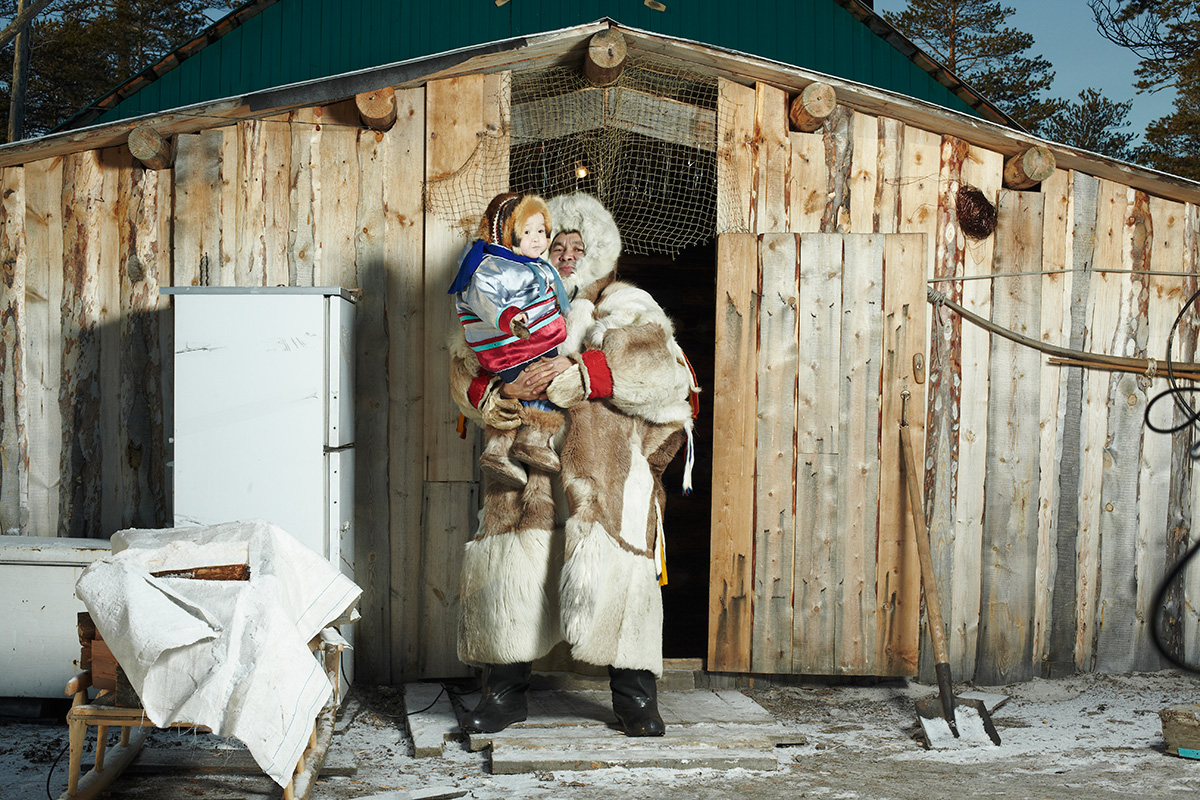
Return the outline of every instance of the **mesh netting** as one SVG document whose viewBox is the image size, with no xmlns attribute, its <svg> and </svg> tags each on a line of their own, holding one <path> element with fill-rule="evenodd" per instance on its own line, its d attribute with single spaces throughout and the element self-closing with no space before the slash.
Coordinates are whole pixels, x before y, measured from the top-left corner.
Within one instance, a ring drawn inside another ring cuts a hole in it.
<svg viewBox="0 0 1200 800">
<path fill-rule="evenodd" d="M 621 231 L 625 251 L 634 254 L 676 254 L 689 246 L 710 240 L 716 232 L 718 198 L 737 198 L 737 186 L 726 186 L 718 193 L 717 144 L 718 87 L 715 78 L 651 62 L 630 60 L 613 86 L 594 88 L 580 70 L 562 67 L 511 74 L 510 130 L 482 136 L 478 147 L 462 168 L 449 177 L 426 184 L 427 211 L 459 225 L 469 236 L 492 195 L 505 189 L 549 196 L 584 190 L 596 196 L 613 214 Z M 721 180 L 737 180 L 732 170 L 725 170 Z"/>
</svg>

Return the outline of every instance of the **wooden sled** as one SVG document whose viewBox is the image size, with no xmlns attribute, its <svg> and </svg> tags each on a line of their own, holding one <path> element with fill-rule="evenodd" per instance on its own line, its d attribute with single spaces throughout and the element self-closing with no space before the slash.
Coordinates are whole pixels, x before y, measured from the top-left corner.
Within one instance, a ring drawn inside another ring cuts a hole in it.
<svg viewBox="0 0 1200 800">
<path fill-rule="evenodd" d="M 122 773 L 137 756 L 146 736 L 145 728 L 157 727 L 144 715 L 143 709 L 119 707 L 113 704 L 114 693 L 102 690 L 94 700 L 88 701 L 88 690 L 92 685 L 91 670 L 83 670 L 68 682 L 64 693 L 75 698 L 67 717 L 70 749 L 67 790 L 57 800 L 91 800 L 100 796 Z M 318 635 L 310 643 L 310 650 L 323 650 L 323 664 L 334 690 L 333 699 L 317 715 L 306 747 L 287 786 L 283 790 L 283 800 L 306 800 L 323 765 L 333 732 L 335 719 L 342 695 L 339 679 L 340 656 L 344 645 L 339 637 Z M 81 776 L 81 764 L 89 726 L 95 726 L 97 736 L 93 769 Z M 113 727 L 121 728 L 119 745 L 107 749 L 108 730 Z M 180 723 L 167 727 L 208 732 L 207 727 Z"/>
</svg>

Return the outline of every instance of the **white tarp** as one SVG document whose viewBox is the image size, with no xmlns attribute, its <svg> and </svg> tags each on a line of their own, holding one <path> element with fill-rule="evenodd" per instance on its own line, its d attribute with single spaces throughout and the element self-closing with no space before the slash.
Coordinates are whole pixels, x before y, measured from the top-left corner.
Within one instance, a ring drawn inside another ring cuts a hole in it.
<svg viewBox="0 0 1200 800">
<path fill-rule="evenodd" d="M 315 717 L 332 695 L 332 686 L 307 643 L 331 622 L 350 613 L 362 590 L 323 558 L 272 523 L 256 520 L 200 527 L 121 531 L 112 537 L 113 555 L 91 565 L 78 579 L 77 592 L 144 705 L 147 717 L 158 727 L 178 723 L 205 725 L 216 733 L 241 740 L 267 775 L 286 786 L 306 745 Z M 249 565 L 249 581 L 216 581 L 152 576 L 154 572 L 244 563 Z"/>
</svg>

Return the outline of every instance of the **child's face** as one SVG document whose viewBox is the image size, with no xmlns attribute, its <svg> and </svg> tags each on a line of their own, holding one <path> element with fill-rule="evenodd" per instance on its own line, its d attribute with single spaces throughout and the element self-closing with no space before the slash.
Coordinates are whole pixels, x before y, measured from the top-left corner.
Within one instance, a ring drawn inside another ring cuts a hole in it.
<svg viewBox="0 0 1200 800">
<path fill-rule="evenodd" d="M 547 234 L 542 213 L 537 213 L 530 216 L 526 221 L 520 234 L 519 245 L 519 252 L 528 257 L 538 257 L 547 249 Z"/>
</svg>

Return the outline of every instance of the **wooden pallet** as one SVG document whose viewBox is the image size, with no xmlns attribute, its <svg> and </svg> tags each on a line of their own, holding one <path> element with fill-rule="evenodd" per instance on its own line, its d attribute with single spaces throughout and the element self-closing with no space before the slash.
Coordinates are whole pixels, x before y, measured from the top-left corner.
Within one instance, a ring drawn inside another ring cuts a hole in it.
<svg viewBox="0 0 1200 800">
<path fill-rule="evenodd" d="M 143 709 L 116 706 L 114 690 L 104 689 L 90 702 L 87 691 L 93 686 L 91 670 L 83 670 L 67 683 L 65 694 L 74 698 L 72 707 L 67 716 L 70 749 L 67 790 L 57 800 L 91 800 L 100 796 L 124 771 L 136 757 L 145 739 L 147 728 L 159 727 L 146 718 Z M 307 745 L 283 794 L 284 800 L 307 800 L 322 766 L 332 737 L 336 714 L 342 694 L 339 682 L 339 666 L 343 645 L 336 641 L 326 641 L 319 634 L 310 644 L 310 649 L 323 651 L 323 664 L 334 689 L 333 699 L 317 714 Z M 89 725 L 96 728 L 95 758 L 93 768 L 81 776 L 81 765 Z M 121 729 L 120 742 L 109 751 L 107 747 L 108 730 L 114 727 Z M 181 723 L 166 727 L 209 732 L 204 726 Z"/>
</svg>

